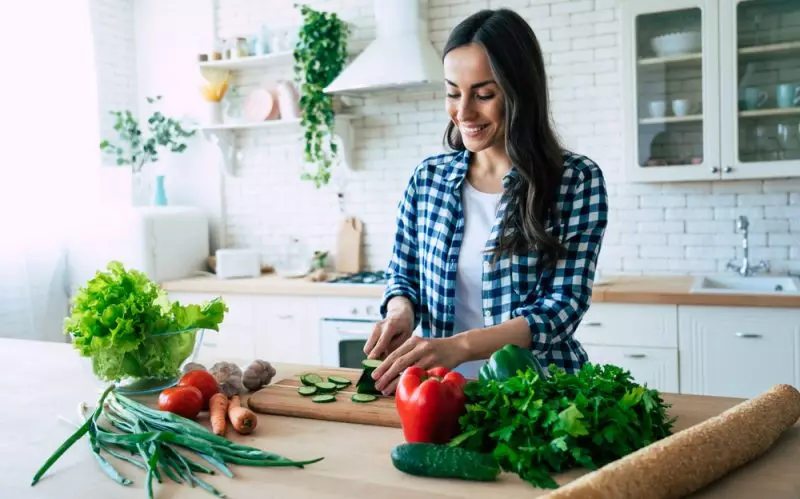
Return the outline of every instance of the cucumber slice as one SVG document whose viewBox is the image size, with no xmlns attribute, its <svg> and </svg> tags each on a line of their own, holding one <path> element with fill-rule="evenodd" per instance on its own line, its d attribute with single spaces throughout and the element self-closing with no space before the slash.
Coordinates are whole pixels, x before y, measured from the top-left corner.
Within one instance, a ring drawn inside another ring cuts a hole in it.
<svg viewBox="0 0 800 499">
<path fill-rule="evenodd" d="M 349 379 L 337 376 L 328 376 L 328 381 L 335 384 L 340 385 L 348 386 L 352 383 Z"/>
<path fill-rule="evenodd" d="M 351 396 L 351 401 L 358 403 L 367 403 L 375 401 L 378 397 L 374 395 L 357 393 Z"/>
<path fill-rule="evenodd" d="M 337 386 L 333 383 L 322 381 L 324 382 L 319 382 L 315 384 L 316 388 L 322 393 L 328 393 L 336 391 Z"/>
<path fill-rule="evenodd" d="M 374 369 L 378 367 L 382 364 L 382 360 L 376 359 L 365 359 L 363 360 L 362 361 L 362 366 L 366 369 Z"/>
<path fill-rule="evenodd" d="M 322 394 L 318 395 L 315 395 L 311 397 L 312 402 L 319 403 L 327 403 L 334 402 L 336 399 L 334 395 L 330 394 Z"/>
<path fill-rule="evenodd" d="M 300 395 L 307 396 L 315 394 L 317 392 L 317 388 L 314 386 L 300 386 L 297 391 Z"/>
<path fill-rule="evenodd" d="M 307 386 L 314 386 L 318 383 L 325 381 L 321 376 L 315 373 L 308 373 L 301 375 L 300 379 L 303 384 Z"/>
<path fill-rule="evenodd" d="M 336 391 L 340 391 L 345 389 L 349 387 L 347 386 L 351 386 L 349 385 L 339 384 L 335 384 L 336 386 Z"/>
</svg>

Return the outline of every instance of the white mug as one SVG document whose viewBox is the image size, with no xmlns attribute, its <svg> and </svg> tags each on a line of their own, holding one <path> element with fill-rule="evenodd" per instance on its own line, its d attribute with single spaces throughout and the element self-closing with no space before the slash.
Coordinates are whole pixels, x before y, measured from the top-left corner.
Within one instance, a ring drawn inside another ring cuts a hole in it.
<svg viewBox="0 0 800 499">
<path fill-rule="evenodd" d="M 664 117 L 666 110 L 666 103 L 663 101 L 651 101 L 649 104 L 649 109 L 651 117 Z"/>
<path fill-rule="evenodd" d="M 690 113 L 691 109 L 691 103 L 689 99 L 677 99 L 672 101 L 672 108 L 674 116 L 685 116 Z"/>
</svg>

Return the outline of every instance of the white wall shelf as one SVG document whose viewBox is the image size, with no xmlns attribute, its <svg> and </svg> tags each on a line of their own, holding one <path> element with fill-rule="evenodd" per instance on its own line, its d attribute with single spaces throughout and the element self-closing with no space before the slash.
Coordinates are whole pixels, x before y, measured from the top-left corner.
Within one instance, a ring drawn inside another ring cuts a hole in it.
<svg viewBox="0 0 800 499">
<path fill-rule="evenodd" d="M 235 176 L 236 154 L 235 134 L 243 132 L 282 128 L 300 128 L 301 119 L 286 119 L 284 120 L 274 120 L 252 123 L 236 123 L 212 125 L 201 125 L 193 127 L 202 133 L 206 139 L 218 147 L 222 156 L 221 165 L 224 174 L 231 177 Z M 335 139 L 339 146 L 338 161 L 344 163 L 345 167 L 349 169 L 349 160 L 352 156 L 353 138 L 352 120 L 357 116 L 349 114 L 337 114 L 334 130 Z"/>
<path fill-rule="evenodd" d="M 283 51 L 257 56 L 250 56 L 232 59 L 228 59 L 200 62 L 199 68 L 230 70 L 234 71 L 252 69 L 259 69 L 279 65 L 285 65 L 294 61 L 293 51 Z"/>
</svg>

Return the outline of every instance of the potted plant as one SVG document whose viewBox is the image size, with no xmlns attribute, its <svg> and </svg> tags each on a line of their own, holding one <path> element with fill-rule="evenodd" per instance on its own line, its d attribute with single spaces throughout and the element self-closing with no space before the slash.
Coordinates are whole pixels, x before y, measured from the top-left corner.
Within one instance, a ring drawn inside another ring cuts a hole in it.
<svg viewBox="0 0 800 499">
<path fill-rule="evenodd" d="M 139 121 L 129 109 L 122 111 L 109 111 L 115 118 L 114 129 L 119 136 L 113 141 L 105 139 L 100 142 L 100 149 L 106 154 L 115 158 L 116 165 L 120 167 L 130 167 L 133 179 L 134 204 L 147 204 L 149 200 L 149 193 L 141 191 L 145 184 L 143 176 L 143 169 L 149 163 L 156 163 L 160 158 L 161 152 L 182 153 L 187 149 L 187 139 L 195 135 L 196 131 L 184 129 L 178 120 L 166 116 L 158 110 L 154 110 L 147 120 L 147 130 L 149 134 L 145 137 Z M 147 97 L 147 102 L 152 105 L 161 100 L 161 95 L 154 97 Z"/>
<path fill-rule="evenodd" d="M 301 125 L 304 130 L 304 160 L 317 168 L 315 172 L 303 172 L 301 179 L 313 181 L 318 188 L 330 181 L 331 167 L 337 155 L 337 146 L 333 139 L 333 132 L 335 121 L 333 97 L 323 91 L 344 68 L 347 57 L 347 45 L 350 28 L 337 14 L 317 11 L 306 5 L 294 5 L 299 8 L 303 21 L 294 50 L 294 67 L 295 79 L 299 85 L 301 117 Z"/>
</svg>

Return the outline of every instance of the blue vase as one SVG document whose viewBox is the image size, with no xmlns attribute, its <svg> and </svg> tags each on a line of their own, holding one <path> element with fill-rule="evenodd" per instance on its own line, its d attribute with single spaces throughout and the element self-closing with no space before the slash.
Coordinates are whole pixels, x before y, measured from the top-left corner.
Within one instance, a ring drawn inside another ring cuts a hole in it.
<svg viewBox="0 0 800 499">
<path fill-rule="evenodd" d="M 156 180 L 154 198 L 154 205 L 159 206 L 165 206 L 168 204 L 165 190 L 164 179 L 164 175 L 157 175 Z"/>
</svg>

